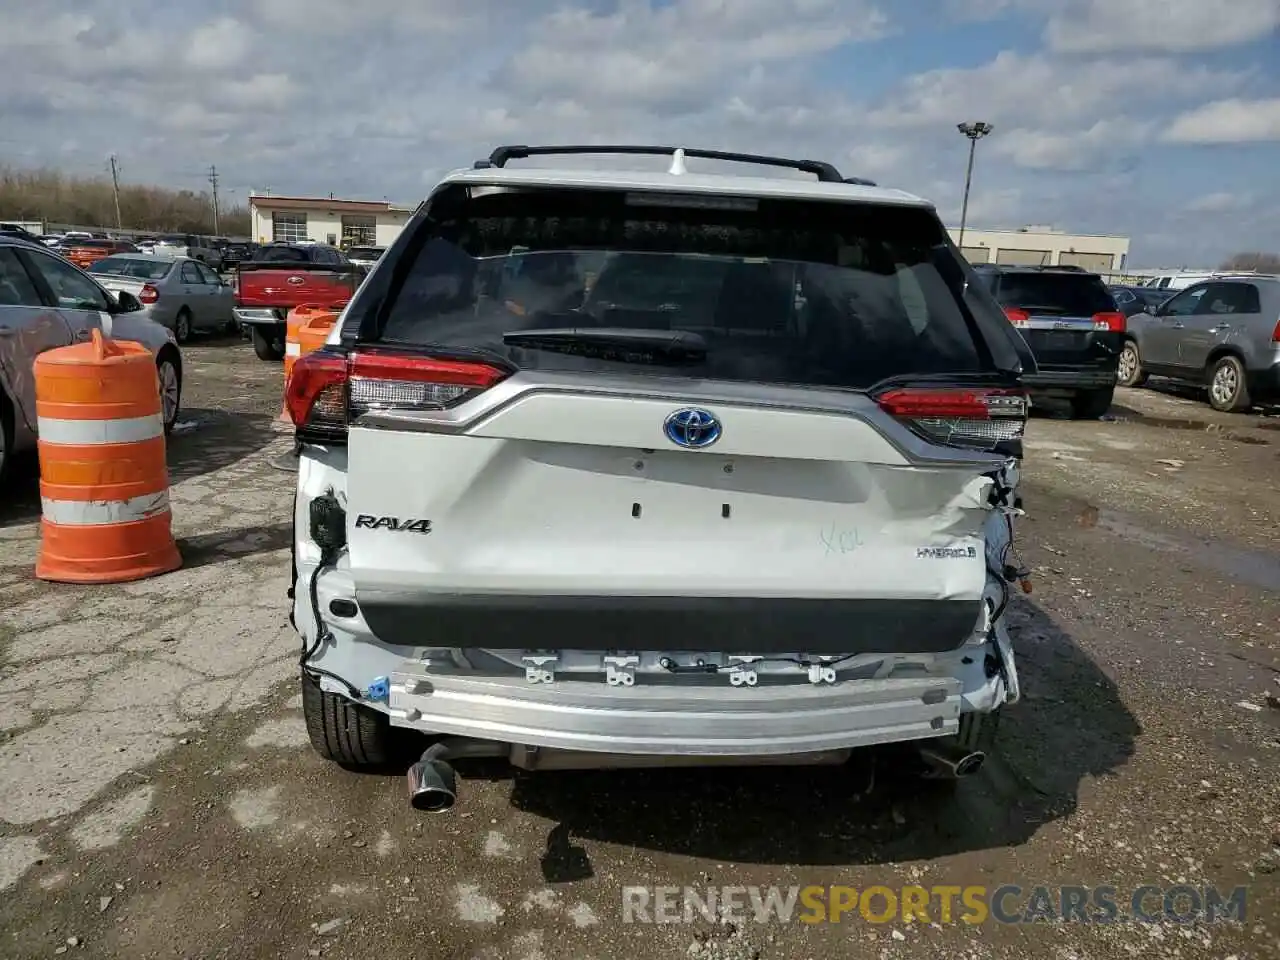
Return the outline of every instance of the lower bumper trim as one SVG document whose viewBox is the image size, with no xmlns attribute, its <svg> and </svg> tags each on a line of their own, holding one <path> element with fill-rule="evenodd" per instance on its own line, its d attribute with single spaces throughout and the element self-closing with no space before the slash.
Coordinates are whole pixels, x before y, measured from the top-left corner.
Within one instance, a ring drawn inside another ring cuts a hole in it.
<svg viewBox="0 0 1280 960">
<path fill-rule="evenodd" d="M 356 589 L 356 600 L 370 629 L 383 643 L 422 646 L 482 645 L 487 648 L 567 650 L 663 650 L 673 652 L 723 651 L 738 654 L 790 654 L 797 650 L 816 655 L 942 653 L 956 649 L 972 636 L 982 611 L 980 599 L 821 599 L 718 597 L 490 595 L 392 592 Z"/>
</svg>

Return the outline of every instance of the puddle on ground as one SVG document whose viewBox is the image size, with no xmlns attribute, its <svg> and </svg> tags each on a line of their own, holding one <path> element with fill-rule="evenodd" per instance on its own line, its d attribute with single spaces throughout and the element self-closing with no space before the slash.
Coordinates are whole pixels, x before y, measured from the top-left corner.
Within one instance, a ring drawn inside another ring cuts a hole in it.
<svg viewBox="0 0 1280 960">
<path fill-rule="evenodd" d="M 1134 543 L 1138 543 L 1163 552 L 1181 555 L 1191 563 L 1237 581 L 1280 593 L 1280 557 L 1267 553 L 1150 529 L 1128 515 L 1086 504 L 1079 517 L 1079 524 L 1087 529 L 1100 529 Z"/>
</svg>

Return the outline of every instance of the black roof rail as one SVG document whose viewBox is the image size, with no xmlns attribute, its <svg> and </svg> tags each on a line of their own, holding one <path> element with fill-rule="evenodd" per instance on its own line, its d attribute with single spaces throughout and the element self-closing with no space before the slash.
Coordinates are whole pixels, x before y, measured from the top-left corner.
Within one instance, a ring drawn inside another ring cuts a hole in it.
<svg viewBox="0 0 1280 960">
<path fill-rule="evenodd" d="M 875 187 L 878 184 L 876 182 L 868 179 L 856 177 L 844 178 L 844 182 L 849 184 Z"/>
<path fill-rule="evenodd" d="M 777 157 L 711 150 L 650 145 L 584 145 L 549 146 L 508 145 L 496 148 L 486 160 L 476 161 L 474 169 L 503 168 L 511 159 L 524 159 L 534 156 L 563 155 L 644 155 L 653 156 L 674 155 L 679 148 L 686 157 L 788 168 L 815 175 L 819 181 L 835 183 L 848 182 L 833 165 L 822 161 L 798 160 Z"/>
</svg>

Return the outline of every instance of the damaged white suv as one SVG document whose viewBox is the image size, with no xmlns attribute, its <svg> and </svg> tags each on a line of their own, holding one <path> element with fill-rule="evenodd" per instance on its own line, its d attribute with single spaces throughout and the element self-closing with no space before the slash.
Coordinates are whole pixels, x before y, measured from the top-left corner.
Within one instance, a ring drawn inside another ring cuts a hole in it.
<svg viewBox="0 0 1280 960">
<path fill-rule="evenodd" d="M 326 347 L 297 361 L 286 391 L 300 456 L 296 506 L 294 621 L 303 639 L 302 686 L 310 738 L 320 754 L 350 767 L 390 762 L 397 727 L 431 734 L 434 744 L 408 774 L 415 807 L 443 810 L 457 795 L 450 757 L 498 754 L 525 768 L 762 761 L 839 762 L 856 746 L 915 740 L 934 772 L 955 778 L 978 768 L 995 712 L 1019 696 L 1004 612 L 1018 572 L 1008 562 L 1027 402 L 1018 378 L 1033 363 L 1024 343 L 962 259 L 927 200 L 844 177 L 829 164 L 671 147 L 508 147 L 440 182 L 349 304 Z M 666 154 L 668 171 L 508 168 L 508 161 L 540 154 Z M 792 168 L 776 177 L 689 173 L 685 158 Z"/>
</svg>

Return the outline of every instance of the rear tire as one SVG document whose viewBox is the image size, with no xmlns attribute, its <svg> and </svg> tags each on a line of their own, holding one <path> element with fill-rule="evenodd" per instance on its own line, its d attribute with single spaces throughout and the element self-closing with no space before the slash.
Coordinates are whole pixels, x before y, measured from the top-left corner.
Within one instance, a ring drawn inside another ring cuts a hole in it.
<svg viewBox="0 0 1280 960">
<path fill-rule="evenodd" d="M 1106 414 L 1112 405 L 1114 394 L 1114 386 L 1105 388 L 1080 391 L 1072 400 L 1072 413 L 1073 419 L 1097 419 Z"/>
<path fill-rule="evenodd" d="M 190 340 L 192 333 L 192 318 L 190 312 L 184 306 L 176 316 L 174 327 L 175 338 L 179 344 L 185 344 Z"/>
<path fill-rule="evenodd" d="M 1118 382 L 1120 386 L 1135 388 L 1140 387 L 1147 381 L 1148 375 L 1142 366 L 1140 354 L 1136 342 L 1131 340 L 1126 340 L 1122 348 L 1118 369 Z"/>
<path fill-rule="evenodd" d="M 281 361 L 284 356 L 284 344 L 272 334 L 265 332 L 262 327 L 254 325 L 251 331 L 251 335 L 255 353 L 260 360 L 267 361 Z"/>
<path fill-rule="evenodd" d="M 312 746 L 321 757 L 353 770 L 382 768 L 396 759 L 396 743 L 390 723 L 386 716 L 367 707 L 355 703 L 340 695 L 322 691 L 318 681 L 305 673 L 301 677 L 304 719 Z"/>
<path fill-rule="evenodd" d="M 1217 359 L 1210 368 L 1208 373 L 1209 401 L 1213 408 L 1222 412 L 1243 412 L 1251 408 L 1252 402 L 1247 383 L 1246 371 L 1242 362 L 1234 355 L 1226 355 Z"/>
</svg>

